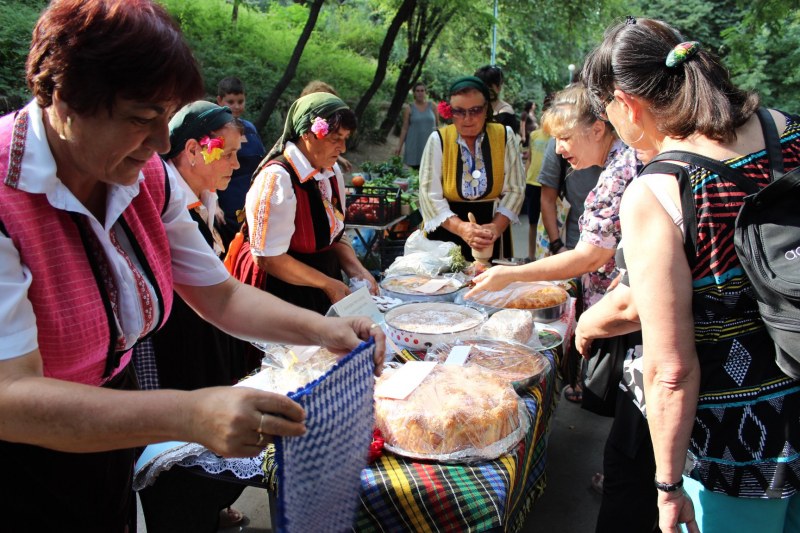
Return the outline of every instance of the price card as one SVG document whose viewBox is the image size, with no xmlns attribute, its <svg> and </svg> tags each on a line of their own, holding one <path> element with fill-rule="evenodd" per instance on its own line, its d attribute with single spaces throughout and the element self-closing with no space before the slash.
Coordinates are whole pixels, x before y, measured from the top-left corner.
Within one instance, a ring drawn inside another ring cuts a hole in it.
<svg viewBox="0 0 800 533">
<path fill-rule="evenodd" d="M 375 391 L 375 396 L 394 399 L 403 400 L 420 385 L 437 364 L 435 361 L 411 361 L 406 363 L 378 386 Z"/>
<path fill-rule="evenodd" d="M 414 288 L 413 291 L 425 294 L 431 294 L 437 292 L 445 286 L 451 284 L 451 279 L 432 279 L 427 282 Z"/>
<path fill-rule="evenodd" d="M 444 363 L 445 365 L 462 366 L 466 363 L 472 346 L 470 344 L 465 346 L 456 346 L 452 348 L 447 358 Z"/>
<path fill-rule="evenodd" d="M 382 321 L 382 315 L 366 287 L 362 287 L 331 306 L 326 315 L 327 316 L 336 316 L 343 317 L 364 315 L 373 319 L 376 323 Z"/>
</svg>

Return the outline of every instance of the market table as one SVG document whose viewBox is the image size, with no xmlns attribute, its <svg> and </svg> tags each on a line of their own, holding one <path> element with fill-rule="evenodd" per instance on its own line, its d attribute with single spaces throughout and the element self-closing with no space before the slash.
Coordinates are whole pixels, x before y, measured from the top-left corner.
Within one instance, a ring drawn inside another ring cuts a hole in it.
<svg viewBox="0 0 800 533">
<path fill-rule="evenodd" d="M 548 424 L 555 404 L 556 351 L 544 351 L 551 364 L 550 370 L 539 383 L 523 391 L 521 398 L 531 418 L 531 425 L 524 438 L 512 451 L 496 460 L 467 465 L 461 464 L 451 465 L 405 459 L 388 452 L 362 471 L 360 504 L 353 524 L 356 531 L 486 531 L 496 529 L 515 531 L 520 529 L 533 502 L 544 491 Z M 269 489 L 269 482 L 261 468 L 265 453 L 258 457 L 245 459 L 223 459 L 206 450 L 192 449 L 197 444 L 173 443 L 180 446 L 173 452 L 168 451 L 171 444 L 165 444 L 160 461 L 148 468 L 164 470 L 180 466 L 199 475 L 227 482 Z M 145 477 L 155 478 L 157 472 L 139 472 L 137 476 L 140 486 Z"/>
<path fill-rule="evenodd" d="M 548 427 L 556 402 L 556 378 L 558 363 L 566 347 L 542 351 L 551 363 L 549 372 L 536 384 L 522 391 L 521 398 L 531 419 L 530 427 L 518 445 L 508 453 L 495 460 L 471 464 L 446 464 L 406 459 L 387 452 L 362 471 L 360 502 L 354 520 L 354 531 L 519 531 L 533 503 L 544 492 Z M 138 490 L 152 483 L 159 473 L 174 467 L 184 468 L 195 474 L 224 482 L 265 488 L 274 493 L 274 464 L 267 457 L 267 450 L 255 458 L 223 459 L 195 443 L 163 443 L 148 447 L 138 464 L 133 486 Z M 566 313 L 558 322 L 549 325 L 556 327 L 568 341 L 574 328 L 574 298 Z M 266 463 L 267 473 L 261 468 Z"/>
</svg>

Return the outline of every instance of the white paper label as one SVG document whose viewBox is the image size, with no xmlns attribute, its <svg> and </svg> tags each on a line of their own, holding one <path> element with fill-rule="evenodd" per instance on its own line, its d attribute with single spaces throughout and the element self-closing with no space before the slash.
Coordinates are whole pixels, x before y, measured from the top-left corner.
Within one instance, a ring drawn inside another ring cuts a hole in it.
<svg viewBox="0 0 800 533">
<path fill-rule="evenodd" d="M 465 346 L 456 346 L 452 348 L 444 364 L 446 365 L 463 366 L 467 360 L 472 347 L 470 344 Z"/>
<path fill-rule="evenodd" d="M 445 286 L 451 283 L 451 279 L 432 279 L 427 282 L 413 289 L 413 291 L 425 294 L 430 294 L 434 293 L 438 291 Z"/>
<path fill-rule="evenodd" d="M 378 386 L 375 391 L 375 396 L 380 397 L 402 400 L 406 398 L 417 388 L 433 369 L 438 364 L 434 361 L 411 361 L 406 363 Z"/>
<path fill-rule="evenodd" d="M 341 317 L 356 316 L 368 316 L 376 322 L 382 321 L 382 315 L 366 287 L 362 287 L 331 306 L 326 316 L 337 316 Z"/>
</svg>

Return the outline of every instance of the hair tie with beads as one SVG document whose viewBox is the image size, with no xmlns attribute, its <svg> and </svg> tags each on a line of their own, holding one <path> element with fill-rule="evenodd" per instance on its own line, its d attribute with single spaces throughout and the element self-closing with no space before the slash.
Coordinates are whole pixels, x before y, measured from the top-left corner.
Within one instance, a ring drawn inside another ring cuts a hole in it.
<svg viewBox="0 0 800 533">
<path fill-rule="evenodd" d="M 672 68 L 684 63 L 698 52 L 700 48 L 700 43 L 697 41 L 690 41 L 686 42 L 683 42 L 675 46 L 667 55 L 665 63 L 667 67 Z"/>
</svg>

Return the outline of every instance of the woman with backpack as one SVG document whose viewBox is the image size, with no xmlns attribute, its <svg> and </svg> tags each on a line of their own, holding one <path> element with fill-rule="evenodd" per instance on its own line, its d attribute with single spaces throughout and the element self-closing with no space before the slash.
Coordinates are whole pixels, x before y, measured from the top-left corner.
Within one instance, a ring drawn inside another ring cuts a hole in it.
<svg viewBox="0 0 800 533">
<path fill-rule="evenodd" d="M 800 528 L 800 505 L 798 469 L 800 386 L 777 367 L 774 344 L 763 325 L 750 283 L 734 250 L 734 223 L 745 193 L 731 178 L 699 166 L 677 162 L 647 169 L 627 189 L 620 207 L 625 261 L 629 273 L 633 299 L 641 320 L 644 344 L 644 392 L 655 455 L 660 529 L 672 533 L 685 523 L 689 532 L 788 531 Z M 583 73 L 597 109 L 610 120 L 623 140 L 632 147 L 655 146 L 662 152 L 678 150 L 700 154 L 739 170 L 761 189 L 770 182 L 770 162 L 757 112 L 759 96 L 737 89 L 720 63 L 697 42 L 688 41 L 663 21 L 630 18 L 609 30 L 602 44 L 587 59 Z M 771 110 L 787 172 L 800 163 L 800 125 L 797 118 Z M 690 203 L 682 208 L 681 189 Z"/>
</svg>

